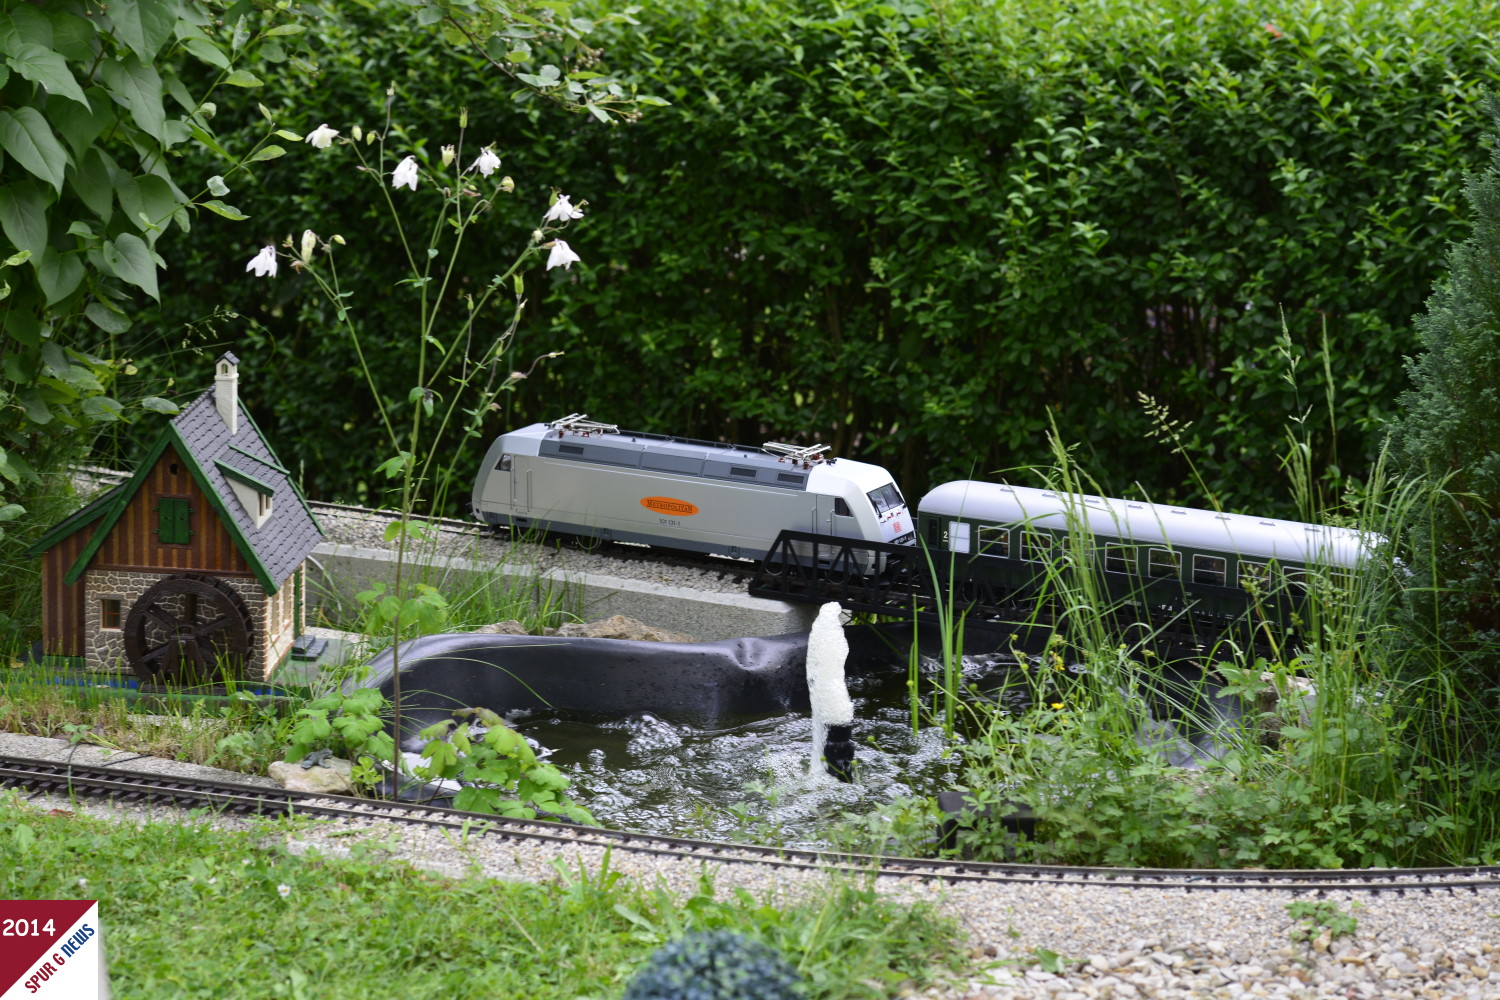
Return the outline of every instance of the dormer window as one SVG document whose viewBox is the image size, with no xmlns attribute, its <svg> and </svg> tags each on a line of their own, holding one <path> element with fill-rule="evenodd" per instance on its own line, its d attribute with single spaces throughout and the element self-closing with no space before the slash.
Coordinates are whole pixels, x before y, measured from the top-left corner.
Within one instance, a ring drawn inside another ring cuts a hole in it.
<svg viewBox="0 0 1500 1000">
<path fill-rule="evenodd" d="M 274 487 L 258 477 L 225 462 L 220 461 L 215 463 L 235 495 L 246 514 L 256 528 L 262 527 L 273 514 Z"/>
</svg>

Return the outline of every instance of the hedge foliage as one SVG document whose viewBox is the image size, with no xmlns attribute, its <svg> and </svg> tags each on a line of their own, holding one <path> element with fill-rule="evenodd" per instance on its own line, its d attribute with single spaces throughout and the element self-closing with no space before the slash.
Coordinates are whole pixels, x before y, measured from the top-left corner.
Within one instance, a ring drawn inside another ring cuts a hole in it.
<svg viewBox="0 0 1500 1000">
<path fill-rule="evenodd" d="M 1445 653 L 1464 689 L 1489 707 L 1500 707 L 1500 509 L 1500 350 L 1500 96 L 1491 94 L 1485 105 L 1494 132 L 1488 138 L 1490 164 L 1470 177 L 1466 190 L 1474 221 L 1472 236 L 1450 249 L 1448 278 L 1437 284 L 1416 324 L 1424 352 L 1409 364 L 1413 387 L 1402 399 L 1402 415 L 1392 434 L 1392 456 L 1403 473 L 1425 478 L 1443 491 L 1439 499 L 1415 516 L 1410 534 L 1412 585 L 1407 588 L 1404 627 L 1412 646 Z"/>
<path fill-rule="evenodd" d="M 487 257 L 510 257 L 545 207 L 548 184 L 591 204 L 569 240 L 584 264 L 533 278 L 515 366 L 549 350 L 566 350 L 523 385 L 485 433 L 574 411 L 645 430 L 741 440 L 826 440 L 841 454 L 884 463 L 913 496 L 935 482 L 1047 461 L 1045 433 L 1054 424 L 1108 491 L 1194 500 L 1184 458 L 1159 436 L 1141 393 L 1184 425 L 1178 438 L 1221 500 L 1238 509 L 1286 510 L 1278 473 L 1290 419 L 1311 439 L 1329 488 L 1362 473 L 1407 382 L 1401 359 L 1418 348 L 1410 323 L 1443 265 L 1445 244 L 1467 234 L 1462 177 L 1481 163 L 1479 94 L 1500 77 L 1500 9 L 1492 4 L 1292 0 L 1249 9 L 1228 0 L 833 3 L 808 0 L 666 0 L 604 49 L 611 71 L 673 103 L 613 129 L 510 100 L 513 89 L 398 25 L 399 5 L 318 26 L 321 74 L 314 83 L 288 75 L 264 100 L 296 126 L 374 124 L 389 81 L 413 145 L 450 143 L 460 104 L 469 106 L 473 140 L 497 142 L 518 185 L 510 226 L 473 245 L 471 281 L 488 281 Z M 380 452 L 351 350 L 294 275 L 268 291 L 241 273 L 259 242 L 238 233 L 235 253 L 200 225 L 198 257 L 181 271 L 160 325 L 176 344 L 235 343 L 266 427 L 316 497 L 368 498 Z M 369 237 L 376 213 L 355 182 L 315 158 L 287 156 L 241 204 L 263 243 L 306 228 Z M 403 400 L 412 326 L 392 255 L 370 246 L 353 300 L 372 338 L 378 380 Z M 219 300 L 244 317 L 176 332 Z M 478 449 L 446 442 L 466 478 Z M 199 363 L 174 373 L 202 385 Z"/>
</svg>

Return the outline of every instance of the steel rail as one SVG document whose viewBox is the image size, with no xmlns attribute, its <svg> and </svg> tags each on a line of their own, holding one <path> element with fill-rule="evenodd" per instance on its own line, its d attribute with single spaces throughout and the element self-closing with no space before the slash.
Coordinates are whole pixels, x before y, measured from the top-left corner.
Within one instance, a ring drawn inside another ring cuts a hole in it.
<svg viewBox="0 0 1500 1000">
<path fill-rule="evenodd" d="M 1439 868 L 1350 870 L 1230 870 L 1105 868 L 903 858 L 738 844 L 580 826 L 543 820 L 522 820 L 419 804 L 310 793 L 216 781 L 189 780 L 136 771 L 0 755 L 0 786 L 28 790 L 33 796 L 50 793 L 108 799 L 119 805 L 159 804 L 270 816 L 310 816 L 348 822 L 385 822 L 441 828 L 497 838 L 626 851 L 681 859 L 853 873 L 953 883 L 987 883 L 1081 885 L 1163 889 L 1278 890 L 1298 893 L 1357 892 L 1417 892 L 1500 889 L 1500 866 Z"/>
</svg>

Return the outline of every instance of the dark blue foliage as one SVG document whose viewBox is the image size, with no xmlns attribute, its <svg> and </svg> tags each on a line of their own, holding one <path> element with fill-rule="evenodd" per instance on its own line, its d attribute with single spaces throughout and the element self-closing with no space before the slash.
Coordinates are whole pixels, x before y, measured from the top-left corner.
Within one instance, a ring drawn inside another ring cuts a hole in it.
<svg viewBox="0 0 1500 1000">
<path fill-rule="evenodd" d="M 637 973 L 626 989 L 623 1000 L 798 1000 L 804 995 L 799 988 L 800 978 L 780 953 L 770 947 L 731 931 L 693 932 L 658 949 Z"/>
</svg>

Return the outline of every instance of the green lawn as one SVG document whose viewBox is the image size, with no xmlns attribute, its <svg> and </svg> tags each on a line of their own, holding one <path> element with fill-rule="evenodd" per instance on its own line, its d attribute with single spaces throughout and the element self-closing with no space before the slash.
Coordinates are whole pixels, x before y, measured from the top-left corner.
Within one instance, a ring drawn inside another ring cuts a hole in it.
<svg viewBox="0 0 1500 1000">
<path fill-rule="evenodd" d="M 118 998 L 341 997 L 449 1000 L 457 995 L 539 998 L 617 998 L 636 968 L 659 946 L 689 930 L 729 928 L 778 948 L 803 975 L 809 998 L 895 997 L 903 987 L 932 981 L 961 957 L 959 929 L 927 906 L 889 903 L 864 882 L 837 880 L 811 904 L 779 906 L 743 891 L 717 892 L 706 878 L 686 900 L 609 872 L 562 871 L 546 884 L 441 877 L 392 860 L 380 844 L 355 844 L 348 858 L 291 854 L 272 823 L 249 832 L 217 832 L 195 823 L 116 824 L 64 810 L 43 811 L 6 792 L 0 796 L 0 894 L 6 898 L 98 898 L 114 995 Z"/>
</svg>

